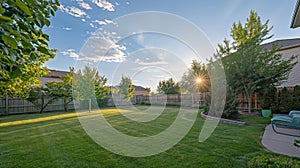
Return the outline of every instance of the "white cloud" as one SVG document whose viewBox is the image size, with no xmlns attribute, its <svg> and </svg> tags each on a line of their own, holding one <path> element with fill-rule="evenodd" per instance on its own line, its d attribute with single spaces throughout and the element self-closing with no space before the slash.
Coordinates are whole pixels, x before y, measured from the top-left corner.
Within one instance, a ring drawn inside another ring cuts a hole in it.
<svg viewBox="0 0 300 168">
<path fill-rule="evenodd" d="M 127 1 L 126 4 L 127 5 L 131 4 Z"/>
<path fill-rule="evenodd" d="M 88 24 L 91 26 L 89 27 L 95 28 L 95 25 L 92 23 Z"/>
<path fill-rule="evenodd" d="M 108 32 L 101 32 L 101 36 L 97 34 L 92 34 L 91 38 L 88 40 L 84 48 L 82 49 L 79 60 L 89 61 L 96 62 L 100 61 L 107 62 L 122 62 L 126 60 L 126 55 L 125 53 L 126 47 L 122 45 L 117 44 L 117 41 L 115 36 Z"/>
<path fill-rule="evenodd" d="M 143 45 L 144 41 L 144 37 L 143 33 L 139 33 L 137 36 L 137 41 L 139 45 Z"/>
<path fill-rule="evenodd" d="M 105 10 L 111 11 L 115 11 L 114 6 L 113 4 L 105 0 L 91 0 L 92 2 L 101 8 Z"/>
<path fill-rule="evenodd" d="M 117 2 L 115 2 L 115 5 L 119 6 L 120 4 Z"/>
<path fill-rule="evenodd" d="M 86 22 L 86 19 L 81 19 L 82 22 Z"/>
<path fill-rule="evenodd" d="M 90 5 L 82 0 L 77 0 L 77 3 L 83 8 L 89 10 L 93 9 L 92 8 Z"/>
<path fill-rule="evenodd" d="M 108 24 L 104 21 L 99 20 L 95 20 L 91 22 L 96 23 L 98 23 L 100 25 L 104 25 Z"/>
<path fill-rule="evenodd" d="M 80 18 L 85 17 L 89 18 L 89 17 L 85 12 L 80 9 L 73 6 L 69 7 L 70 6 L 66 7 L 62 6 L 64 5 L 60 5 L 59 9 L 64 12 L 65 12 L 70 15 L 76 17 Z"/>
<path fill-rule="evenodd" d="M 147 60 L 143 61 L 138 58 L 135 60 L 135 64 L 136 63 L 140 65 L 147 66 L 162 65 L 167 65 L 168 63 L 164 61 L 152 61 L 145 59 Z"/>
<path fill-rule="evenodd" d="M 105 19 L 105 22 L 109 24 L 113 24 L 115 23 L 111 20 Z"/>
<path fill-rule="evenodd" d="M 69 27 L 65 27 L 64 26 L 63 30 L 69 31 L 73 29 Z"/>
<path fill-rule="evenodd" d="M 170 77 L 169 76 L 161 75 L 154 75 L 150 77 L 154 78 L 163 79 Z"/>
<path fill-rule="evenodd" d="M 62 51 L 61 54 L 65 56 L 68 56 L 72 58 L 77 59 L 79 58 L 79 56 L 75 51 L 74 49 L 67 49 L 69 50 Z"/>
<path fill-rule="evenodd" d="M 94 20 L 91 22 L 95 23 L 98 23 L 100 25 L 112 24 L 116 24 L 112 21 L 107 19 L 103 20 L 105 21 L 98 20 Z"/>
</svg>

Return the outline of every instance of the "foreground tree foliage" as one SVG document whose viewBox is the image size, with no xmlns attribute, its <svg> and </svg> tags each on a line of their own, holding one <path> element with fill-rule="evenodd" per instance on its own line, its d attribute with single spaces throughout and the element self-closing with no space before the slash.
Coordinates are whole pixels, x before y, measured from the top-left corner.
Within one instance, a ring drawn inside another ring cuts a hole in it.
<svg viewBox="0 0 300 168">
<path fill-rule="evenodd" d="M 269 49 L 264 48 L 262 43 L 273 36 L 268 34 L 273 29 L 268 27 L 268 20 L 263 25 L 260 18 L 254 11 L 251 11 L 249 17 L 243 26 L 240 22 L 234 23 L 230 34 L 233 40 L 232 42 L 225 39 L 223 44 L 219 44 L 216 56 L 222 60 L 224 67 L 228 84 L 234 89 L 236 94 L 243 93 L 247 94 L 248 104 L 248 112 L 251 113 L 251 97 L 257 90 L 268 89 L 270 85 L 276 86 L 277 85 L 288 77 L 289 73 L 296 63 L 295 58 L 297 57 L 293 56 L 287 60 L 282 60 L 282 55 L 278 53 L 280 48 L 276 45 Z"/>
<path fill-rule="evenodd" d="M 161 81 L 159 81 L 159 83 L 157 87 L 157 90 L 159 94 L 179 94 L 180 92 L 180 88 L 179 83 L 175 83 L 175 82 L 171 77 L 170 79 Z"/>
<path fill-rule="evenodd" d="M 42 31 L 44 26 L 49 26 L 50 24 L 49 18 L 53 16 L 59 5 L 58 0 L 53 1 L 51 0 L 2 0 L 0 3 L 0 78 L 0 97 L 7 96 L 17 96 L 24 95 L 29 88 L 29 86 L 34 86 L 39 84 L 38 79 L 40 77 L 47 74 L 47 69 L 42 67 L 45 62 L 55 57 L 55 50 L 49 48 L 48 44 L 49 36 Z"/>
<path fill-rule="evenodd" d="M 128 77 L 124 76 L 123 75 L 120 83 L 118 87 L 119 89 L 119 94 L 123 95 L 123 100 L 127 101 L 131 101 L 129 100 L 134 96 L 133 94 L 135 90 L 135 89 L 132 85 L 132 80 Z"/>
</svg>

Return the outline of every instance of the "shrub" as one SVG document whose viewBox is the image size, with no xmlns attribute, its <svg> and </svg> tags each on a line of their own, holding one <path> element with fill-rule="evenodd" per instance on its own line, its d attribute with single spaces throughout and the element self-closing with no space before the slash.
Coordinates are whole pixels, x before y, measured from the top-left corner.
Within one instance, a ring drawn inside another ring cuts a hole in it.
<svg viewBox="0 0 300 168">
<path fill-rule="evenodd" d="M 272 86 L 268 86 L 270 87 L 267 87 L 259 91 L 259 96 L 261 100 L 261 104 L 260 105 L 262 109 L 270 109 L 272 105 L 273 101 L 274 102 L 276 98 L 276 89 L 277 91 L 276 87 Z"/>
<path fill-rule="evenodd" d="M 274 100 L 271 104 L 271 107 L 272 113 L 280 113 L 280 107 L 279 100 L 280 102 L 279 96 L 279 92 L 277 92 L 279 91 L 275 92 Z"/>
<path fill-rule="evenodd" d="M 148 101 L 143 101 L 139 104 L 144 105 L 150 105 L 152 104 Z"/>
<path fill-rule="evenodd" d="M 238 114 L 237 107 L 236 97 L 236 93 L 235 93 L 234 89 L 229 86 L 227 86 L 226 98 L 225 105 L 222 115 L 222 118 L 232 119 L 236 119 Z M 205 108 L 204 109 L 205 112 L 208 112 L 210 108 L 214 108 L 215 109 L 219 108 L 219 105 L 212 106 L 211 101 L 211 97 L 209 93 L 206 97 L 206 103 L 207 103 Z M 212 112 L 217 111 L 219 110 L 212 110 Z M 217 114 L 211 114 L 217 116 L 219 115 Z"/>
<path fill-rule="evenodd" d="M 281 113 L 287 113 L 293 109 L 292 105 L 293 107 L 292 95 L 290 91 L 289 91 L 285 86 L 281 92 L 280 99 L 279 97 L 280 102 L 279 100 L 280 109 Z"/>
<path fill-rule="evenodd" d="M 250 160 L 248 164 L 249 168 L 299 168 L 300 164 L 299 161 L 294 160 L 294 159 L 282 157 L 262 156 L 256 156 Z"/>
<path fill-rule="evenodd" d="M 100 98 L 102 99 L 98 98 L 97 100 L 98 106 L 101 107 L 107 107 L 108 105 L 108 99 L 105 95 L 105 97 Z"/>
<path fill-rule="evenodd" d="M 238 115 L 237 106 L 238 103 L 236 101 L 236 94 L 233 88 L 232 88 L 228 86 L 227 88 L 226 99 L 224 111 L 222 115 L 223 118 L 235 119 L 237 116 Z"/>
<path fill-rule="evenodd" d="M 295 85 L 294 91 L 293 106 L 293 110 L 300 110 L 300 102 L 299 104 L 300 100 L 300 87 L 298 84 L 296 87 Z"/>
</svg>

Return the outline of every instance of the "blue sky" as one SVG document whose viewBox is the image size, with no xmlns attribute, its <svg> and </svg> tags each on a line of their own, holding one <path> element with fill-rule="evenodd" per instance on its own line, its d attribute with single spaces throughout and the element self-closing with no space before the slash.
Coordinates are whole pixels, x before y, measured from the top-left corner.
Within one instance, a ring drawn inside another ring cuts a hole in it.
<svg viewBox="0 0 300 168">
<path fill-rule="evenodd" d="M 71 66 L 75 66 L 80 59 L 80 51 L 87 50 L 86 45 L 95 31 L 109 25 L 113 25 L 116 18 L 129 14 L 137 12 L 152 11 L 166 12 L 177 15 L 186 19 L 202 30 L 214 48 L 225 38 L 229 39 L 230 29 L 233 23 L 239 21 L 244 22 L 248 16 L 251 9 L 255 11 L 260 15 L 263 22 L 269 19 L 270 21 L 269 25 L 274 27 L 271 33 L 275 35 L 269 42 L 277 39 L 298 38 L 300 35 L 300 29 L 291 29 L 290 25 L 296 2 L 296 0 L 254 0 L 250 1 L 236 0 L 193 0 L 189 1 L 177 0 L 129 0 L 125 1 L 117 0 L 60 0 L 61 4 L 60 8 L 56 13 L 55 17 L 51 18 L 51 26 L 44 30 L 50 35 L 50 47 L 58 49 L 56 58 L 46 63 L 46 66 L 51 69 L 66 70 Z M 154 90 L 159 80 L 163 80 L 172 77 L 178 82 L 181 76 L 187 69 L 191 60 L 197 58 L 185 45 L 165 35 L 146 33 L 132 36 L 115 45 L 116 49 L 110 54 L 113 56 L 103 59 L 97 60 L 97 67 L 101 75 L 105 75 L 108 79 L 108 85 L 114 85 L 118 83 L 122 74 L 132 78 L 134 84 L 152 88 Z M 168 29 L 178 29 L 181 27 L 172 25 Z M 182 32 L 188 34 L 184 29 Z M 115 42 L 113 39 L 109 44 Z"/>
</svg>

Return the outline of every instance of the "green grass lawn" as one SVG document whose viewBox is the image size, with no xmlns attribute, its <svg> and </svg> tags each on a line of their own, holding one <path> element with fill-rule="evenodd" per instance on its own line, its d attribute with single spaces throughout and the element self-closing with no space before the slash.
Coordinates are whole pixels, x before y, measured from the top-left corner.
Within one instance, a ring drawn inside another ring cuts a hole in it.
<svg viewBox="0 0 300 168">
<path fill-rule="evenodd" d="M 260 142 L 265 126 L 269 123 L 269 119 L 255 116 L 242 116 L 238 119 L 248 122 L 247 126 L 243 126 L 220 123 L 209 139 L 202 143 L 198 142 L 199 133 L 204 122 L 203 118 L 198 117 L 189 133 L 176 145 L 172 148 L 162 153 L 152 156 L 140 158 L 135 158 L 117 155 L 106 150 L 97 144 L 85 133 L 78 120 L 75 112 L 52 112 L 54 113 L 34 114 L 16 115 L 0 117 L 0 167 L 140 167 L 227 167 L 247 167 L 248 161 L 253 157 L 259 155 L 267 155 L 280 158 L 285 158 L 285 156 L 275 154 L 265 151 Z M 140 123 L 129 120 L 123 116 L 114 108 L 102 110 L 102 111 L 109 122 L 118 130 L 129 135 L 138 136 L 154 135 L 169 127 L 177 115 L 179 109 L 173 108 L 166 108 L 162 115 L 150 122 L 146 122 Z M 137 107 L 143 109 L 148 108 L 144 106 Z M 299 160 L 295 159 L 298 164 Z"/>
</svg>

